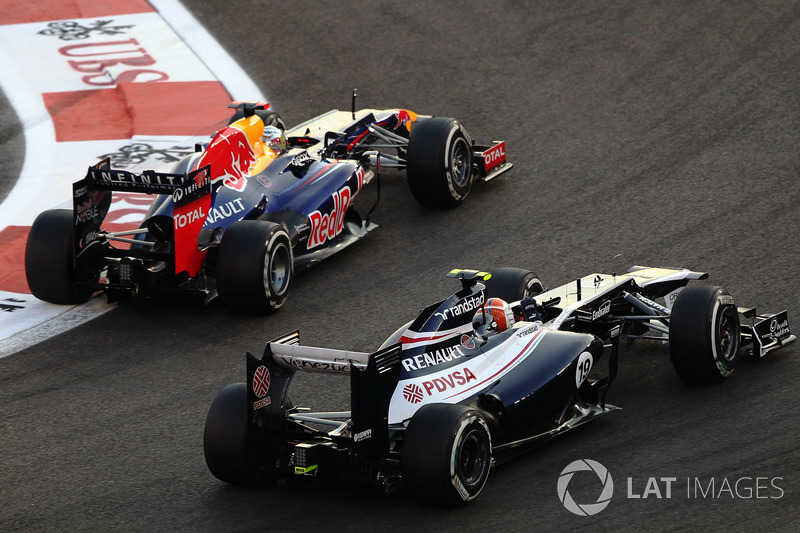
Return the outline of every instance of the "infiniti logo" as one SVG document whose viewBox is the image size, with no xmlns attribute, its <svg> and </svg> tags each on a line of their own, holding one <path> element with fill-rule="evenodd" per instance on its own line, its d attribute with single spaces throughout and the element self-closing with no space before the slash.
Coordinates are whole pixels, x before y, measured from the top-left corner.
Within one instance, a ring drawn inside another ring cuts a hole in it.
<svg viewBox="0 0 800 533">
<path fill-rule="evenodd" d="M 613 495 L 613 481 L 607 469 L 601 464 L 595 461 L 588 459 L 581 459 L 573 462 L 568 465 L 562 471 L 559 477 L 557 487 L 558 495 L 560 500 L 567 510 L 579 516 L 591 516 L 596 514 L 603 510 L 609 503 Z M 574 474 L 579 471 L 593 471 L 598 477 L 603 485 L 602 490 L 595 503 L 581 504 L 575 502 L 568 490 L 568 486 Z"/>
</svg>

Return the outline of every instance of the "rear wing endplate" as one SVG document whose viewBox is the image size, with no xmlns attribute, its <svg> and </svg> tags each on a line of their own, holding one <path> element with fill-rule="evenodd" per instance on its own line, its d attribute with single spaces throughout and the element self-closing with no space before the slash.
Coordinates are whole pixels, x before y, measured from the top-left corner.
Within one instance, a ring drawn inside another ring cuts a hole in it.
<svg viewBox="0 0 800 533">
<path fill-rule="evenodd" d="M 388 414 L 391 399 L 400 377 L 402 345 L 397 343 L 369 355 L 367 364 L 365 368 L 354 367 L 350 373 L 352 429 L 354 451 L 360 456 L 369 459 L 379 458 L 388 455 L 390 444 L 388 425 Z"/>
</svg>

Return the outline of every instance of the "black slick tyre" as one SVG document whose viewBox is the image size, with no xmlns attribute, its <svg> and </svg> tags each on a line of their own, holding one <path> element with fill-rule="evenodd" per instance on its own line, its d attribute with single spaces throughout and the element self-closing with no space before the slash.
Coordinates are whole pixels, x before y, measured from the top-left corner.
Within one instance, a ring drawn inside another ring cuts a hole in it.
<svg viewBox="0 0 800 533">
<path fill-rule="evenodd" d="M 473 153 L 470 137 L 461 124 L 454 118 L 436 117 L 418 122 L 411 130 L 409 139 L 406 166 L 409 186 L 417 202 L 426 207 L 435 208 L 449 208 L 457 205 L 466 198 L 471 189 L 473 177 Z"/>
<path fill-rule="evenodd" d="M 206 418 L 203 441 L 205 461 L 210 472 L 219 479 L 228 483 L 242 485 L 251 485 L 256 483 L 256 471 L 248 463 L 249 444 L 248 426 L 247 389 L 245 383 L 235 383 L 227 386 L 218 394 L 212 403 Z"/>
<path fill-rule="evenodd" d="M 92 289 L 76 286 L 76 282 L 85 282 L 96 281 L 99 277 L 75 268 L 74 259 L 74 242 L 73 215 L 71 210 L 49 210 L 41 213 L 35 220 L 28 235 L 25 254 L 25 270 L 28 284 L 32 294 L 38 299 L 56 304 L 78 304 L 86 302 L 93 293 Z"/>
<path fill-rule="evenodd" d="M 277 112 L 259 109 L 255 110 L 255 114 L 261 118 L 265 127 L 272 126 L 276 127 L 282 131 L 285 131 L 286 127 L 284 122 Z M 228 123 L 230 124 L 244 117 L 244 113 L 242 109 L 238 109 L 231 117 Z"/>
<path fill-rule="evenodd" d="M 224 232 L 218 251 L 216 265 L 217 291 L 223 303 L 232 310 L 246 313 L 263 314 L 273 313 L 282 307 L 287 300 L 294 274 L 292 246 L 288 234 L 283 226 L 272 222 L 249 220 L 234 223 Z"/>
<path fill-rule="evenodd" d="M 458 404 L 430 404 L 422 407 L 412 417 L 404 436 L 401 463 L 403 479 L 407 491 L 424 501 L 441 505 L 456 506 L 463 505 L 477 498 L 486 483 L 491 465 L 492 451 L 490 431 L 482 415 L 476 409 Z"/>
<path fill-rule="evenodd" d="M 738 312 L 732 296 L 722 288 L 708 285 L 689 286 L 680 292 L 672 308 L 669 329 L 669 344 L 672 363 L 678 376 L 685 382 L 691 384 L 712 384 L 721 382 L 733 373 L 737 358 L 740 339 L 740 328 Z"/>
<path fill-rule="evenodd" d="M 501 267 L 490 270 L 491 276 L 485 283 L 487 291 L 487 298 L 497 297 L 509 302 L 521 301 L 523 298 L 535 296 L 545 290 L 543 285 L 536 273 L 531 271 L 517 268 L 507 267 Z"/>
</svg>

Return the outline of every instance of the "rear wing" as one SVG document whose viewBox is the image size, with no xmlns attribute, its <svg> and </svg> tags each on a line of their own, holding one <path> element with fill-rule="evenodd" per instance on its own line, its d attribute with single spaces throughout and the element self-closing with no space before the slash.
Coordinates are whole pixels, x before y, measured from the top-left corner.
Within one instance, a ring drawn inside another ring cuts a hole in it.
<svg viewBox="0 0 800 533">
<path fill-rule="evenodd" d="M 156 172 L 151 170 L 146 170 L 142 173 L 138 173 L 110 168 L 110 159 L 106 158 L 94 165 L 89 167 L 84 181 L 94 189 L 106 191 L 121 191 L 151 194 L 173 194 L 182 184 L 187 175 Z"/>
<path fill-rule="evenodd" d="M 326 373 L 349 374 L 351 366 L 363 369 L 367 366 L 370 354 L 361 352 L 304 346 L 299 345 L 299 330 L 268 342 L 265 350 L 268 350 L 277 365 L 288 370 L 300 370 L 313 373 Z"/>
<path fill-rule="evenodd" d="M 293 408 L 288 398 L 288 388 L 296 371 L 337 373 L 350 375 L 351 391 L 351 430 L 354 451 L 363 457 L 371 458 L 385 456 L 389 450 L 388 415 L 389 404 L 400 377 L 401 345 L 398 343 L 370 354 L 341 350 L 307 347 L 299 345 L 299 331 L 294 331 L 266 343 L 263 356 L 259 359 L 247 352 L 247 379 L 248 401 L 251 425 L 273 431 L 286 429 L 287 411 Z"/>
<path fill-rule="evenodd" d="M 171 195 L 173 202 L 173 210 L 175 250 L 175 274 L 186 271 L 192 276 L 197 275 L 205 258 L 205 252 L 201 252 L 197 247 L 198 236 L 211 207 L 211 188 L 210 165 L 185 174 L 162 173 L 150 170 L 138 173 L 110 168 L 110 159 L 106 158 L 89 168 L 85 178 L 73 184 L 74 233 L 76 256 L 103 237 L 99 229 L 110 208 L 113 191 Z"/>
</svg>

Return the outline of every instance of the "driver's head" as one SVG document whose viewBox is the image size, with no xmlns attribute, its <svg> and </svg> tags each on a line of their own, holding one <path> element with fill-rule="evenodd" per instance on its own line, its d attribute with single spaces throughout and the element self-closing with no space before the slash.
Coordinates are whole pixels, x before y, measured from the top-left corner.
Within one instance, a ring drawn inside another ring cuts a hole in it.
<svg viewBox="0 0 800 533">
<path fill-rule="evenodd" d="M 287 149 L 287 142 L 284 133 L 278 128 L 274 126 L 266 126 L 264 129 L 264 133 L 262 139 L 264 143 L 269 149 L 273 151 L 276 156 L 284 153 Z"/>
<path fill-rule="evenodd" d="M 481 314 L 485 315 L 488 328 L 497 332 L 501 332 L 513 326 L 515 322 L 514 314 L 510 305 L 505 301 L 499 298 L 489 298 L 485 303 L 482 309 L 478 311 L 476 318 Z"/>
</svg>

